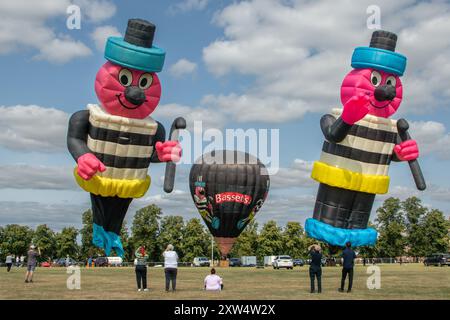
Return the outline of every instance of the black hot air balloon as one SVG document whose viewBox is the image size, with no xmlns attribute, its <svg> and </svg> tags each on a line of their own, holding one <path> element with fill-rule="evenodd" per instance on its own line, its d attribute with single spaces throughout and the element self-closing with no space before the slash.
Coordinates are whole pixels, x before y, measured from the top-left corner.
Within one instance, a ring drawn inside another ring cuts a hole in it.
<svg viewBox="0 0 450 320">
<path fill-rule="evenodd" d="M 221 253 L 222 257 L 226 257 L 230 251 L 236 239 L 260 209 L 267 196 L 270 182 L 268 173 L 264 165 L 255 157 L 240 151 L 215 150 L 201 156 L 191 168 L 189 179 L 190 189 L 193 200 L 199 212 L 211 233 L 214 237 Z"/>
</svg>

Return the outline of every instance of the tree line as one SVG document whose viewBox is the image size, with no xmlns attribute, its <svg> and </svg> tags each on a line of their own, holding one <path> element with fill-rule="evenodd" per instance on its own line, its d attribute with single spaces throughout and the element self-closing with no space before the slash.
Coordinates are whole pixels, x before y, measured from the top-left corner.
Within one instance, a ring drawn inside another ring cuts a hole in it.
<svg viewBox="0 0 450 320">
<path fill-rule="evenodd" d="M 419 198 L 412 197 L 402 201 L 396 198 L 388 198 L 377 211 L 377 218 L 370 225 L 378 230 L 379 236 L 376 246 L 359 248 L 359 253 L 365 257 L 396 257 L 404 255 L 420 257 L 439 252 L 449 252 L 449 234 L 450 224 L 441 211 L 424 207 Z M 210 256 L 212 250 L 216 260 L 220 257 L 218 249 L 211 241 L 211 236 L 200 220 L 195 218 L 186 221 L 180 216 L 163 216 L 161 208 L 152 204 L 136 211 L 130 230 L 125 222 L 122 227 L 121 236 L 125 252 L 125 261 L 133 261 L 135 248 L 145 244 L 151 261 L 162 261 L 161 255 L 168 243 L 174 245 L 181 261 L 190 262 L 197 256 Z M 25 255 L 31 242 L 41 249 L 41 261 L 69 256 L 78 260 L 85 260 L 89 257 L 102 256 L 104 252 L 92 244 L 92 227 L 93 221 L 91 209 L 82 213 L 82 228 L 67 227 L 56 233 L 45 224 L 37 226 L 35 230 L 27 226 L 13 224 L 0 227 L 0 257 L 3 261 L 7 253 L 18 256 Z M 242 233 L 235 244 L 230 256 L 239 257 L 248 255 L 255 256 L 261 261 L 264 256 L 286 254 L 296 258 L 307 258 L 309 245 L 318 241 L 307 237 L 301 224 L 297 222 L 289 222 L 283 227 L 278 226 L 275 220 L 267 221 L 260 229 L 257 222 L 251 222 Z M 327 245 L 321 243 L 325 255 L 330 255 Z"/>
</svg>

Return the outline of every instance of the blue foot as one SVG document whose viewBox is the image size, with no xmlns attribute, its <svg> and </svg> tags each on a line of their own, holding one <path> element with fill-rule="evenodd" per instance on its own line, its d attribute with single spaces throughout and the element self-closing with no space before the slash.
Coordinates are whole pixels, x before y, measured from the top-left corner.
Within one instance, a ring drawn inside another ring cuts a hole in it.
<svg viewBox="0 0 450 320">
<path fill-rule="evenodd" d="M 125 256 L 124 255 L 124 251 L 123 246 L 121 241 L 120 236 L 112 232 L 107 232 L 109 238 L 110 246 L 110 250 L 113 249 L 114 249 L 117 255 L 121 257 Z"/>
<path fill-rule="evenodd" d="M 362 246 L 371 246 L 375 245 L 377 238 L 377 232 L 374 228 L 358 229 L 348 229 L 338 228 L 319 221 L 312 218 L 306 219 L 305 230 L 308 236 L 332 245 L 344 247 L 347 242 L 350 241 L 353 247 Z"/>
<path fill-rule="evenodd" d="M 93 238 L 92 243 L 96 246 L 100 248 L 104 249 L 106 255 L 109 256 L 111 249 L 111 243 L 110 238 L 108 234 L 104 229 L 103 227 L 98 225 L 94 223 L 93 226 Z"/>
</svg>

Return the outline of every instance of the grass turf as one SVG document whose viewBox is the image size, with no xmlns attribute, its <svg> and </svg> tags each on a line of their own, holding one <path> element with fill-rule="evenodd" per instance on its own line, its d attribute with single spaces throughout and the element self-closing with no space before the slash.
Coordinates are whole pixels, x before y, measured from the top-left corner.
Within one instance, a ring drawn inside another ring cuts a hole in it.
<svg viewBox="0 0 450 320">
<path fill-rule="evenodd" d="M 337 267 L 324 267 L 322 278 L 323 294 L 310 294 L 308 267 L 297 267 L 293 270 L 282 270 L 247 268 L 217 268 L 217 273 L 223 278 L 225 290 L 221 292 L 206 292 L 202 290 L 203 279 L 209 272 L 209 268 L 180 268 L 178 272 L 177 291 L 167 293 L 164 289 L 164 273 L 162 268 L 148 268 L 149 292 L 136 292 L 134 268 L 81 268 L 81 290 L 68 290 L 66 284 L 69 275 L 64 268 L 37 268 L 34 277 L 34 283 L 24 283 L 25 268 L 13 268 L 9 274 L 4 267 L 0 269 L 0 299 L 334 299 L 450 299 L 450 267 L 426 267 L 421 264 L 379 265 L 381 272 L 381 288 L 377 290 L 368 290 L 366 284 L 369 274 L 366 273 L 368 267 L 356 266 L 352 293 L 337 293 L 340 282 L 341 269 Z"/>
</svg>

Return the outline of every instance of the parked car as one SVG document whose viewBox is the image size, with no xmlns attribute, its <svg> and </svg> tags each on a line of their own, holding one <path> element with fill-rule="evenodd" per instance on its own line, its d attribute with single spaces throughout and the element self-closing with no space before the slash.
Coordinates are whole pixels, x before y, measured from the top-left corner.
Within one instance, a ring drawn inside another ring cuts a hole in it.
<svg viewBox="0 0 450 320">
<path fill-rule="evenodd" d="M 117 256 L 115 257 L 107 257 L 108 263 L 108 265 L 113 266 L 122 266 L 123 260 L 121 257 L 117 257 Z"/>
<path fill-rule="evenodd" d="M 293 259 L 289 256 L 285 255 L 280 255 L 282 256 L 277 256 L 273 263 L 273 268 L 276 269 L 284 268 L 289 269 L 293 269 L 294 265 L 293 263 Z"/>
<path fill-rule="evenodd" d="M 47 268 L 51 267 L 51 263 L 47 261 L 41 263 L 41 267 L 43 267 Z"/>
<path fill-rule="evenodd" d="M 195 257 L 192 264 L 196 267 L 210 267 L 210 262 L 208 258 L 204 257 Z"/>
<path fill-rule="evenodd" d="M 449 266 L 450 264 L 450 254 L 432 254 L 434 255 L 425 258 L 424 261 L 424 265 L 427 266 L 433 265 L 438 266 L 442 266 L 446 265 Z"/>
<path fill-rule="evenodd" d="M 95 267 L 107 267 L 108 265 L 108 258 L 106 257 L 97 257 L 94 261 Z"/>
<path fill-rule="evenodd" d="M 229 262 L 229 266 L 232 267 L 239 267 L 243 264 L 241 264 L 241 259 L 239 258 L 230 258 Z"/>
<path fill-rule="evenodd" d="M 54 263 L 54 265 L 61 267 L 63 267 L 67 266 L 66 264 L 66 260 L 67 258 L 58 258 Z M 73 258 L 68 258 L 69 259 L 68 264 L 69 266 L 74 265 L 78 264 L 77 263 Z"/>
<path fill-rule="evenodd" d="M 294 267 L 297 266 L 304 266 L 305 263 L 303 259 L 294 259 L 293 262 Z"/>
</svg>

